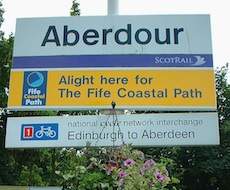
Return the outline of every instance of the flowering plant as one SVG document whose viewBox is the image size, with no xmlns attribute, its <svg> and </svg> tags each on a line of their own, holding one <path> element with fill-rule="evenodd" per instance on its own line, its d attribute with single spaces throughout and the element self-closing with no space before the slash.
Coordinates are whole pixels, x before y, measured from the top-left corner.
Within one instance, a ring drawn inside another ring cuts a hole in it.
<svg viewBox="0 0 230 190">
<path fill-rule="evenodd" d="M 173 183 L 177 183 L 180 182 L 173 177 L 173 181 L 169 176 L 169 173 L 166 168 L 166 164 L 160 161 L 159 164 L 152 159 L 145 159 L 144 153 L 138 150 L 134 150 L 129 146 L 126 145 L 121 147 L 114 152 L 114 158 L 113 162 L 116 162 L 116 167 L 114 167 L 110 174 L 114 179 L 118 189 L 125 190 L 162 190 L 166 190 L 168 185 L 170 185 Z"/>
<path fill-rule="evenodd" d="M 62 161 L 57 170 L 56 174 L 61 177 L 61 183 L 66 189 L 73 190 L 79 190 L 94 189 L 101 190 L 105 189 L 107 190 L 111 189 L 112 190 L 116 189 L 121 190 L 166 190 L 170 188 L 175 190 L 174 184 L 180 181 L 172 177 L 166 169 L 167 164 L 167 159 L 163 159 L 156 163 L 151 157 L 147 159 L 143 152 L 134 149 L 129 145 L 124 145 L 117 148 L 98 149 L 87 147 L 79 151 L 75 149 L 63 150 L 60 158 Z"/>
</svg>

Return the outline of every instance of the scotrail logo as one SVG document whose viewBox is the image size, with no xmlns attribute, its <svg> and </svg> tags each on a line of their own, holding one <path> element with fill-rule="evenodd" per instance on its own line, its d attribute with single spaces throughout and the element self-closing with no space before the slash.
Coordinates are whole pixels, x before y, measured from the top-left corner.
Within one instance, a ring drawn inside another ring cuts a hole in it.
<svg viewBox="0 0 230 190">
<path fill-rule="evenodd" d="M 23 124 L 21 130 L 21 140 L 57 140 L 58 138 L 58 123 L 43 123 L 41 124 Z"/>
<path fill-rule="evenodd" d="M 154 56 L 154 60 L 153 64 L 156 66 L 158 66 L 163 67 L 161 66 L 168 67 L 212 67 L 212 56 L 210 55 L 188 55 L 184 54 L 178 55 L 180 54 L 170 55 L 165 54 L 167 55 L 162 55 Z"/>
<path fill-rule="evenodd" d="M 193 56 L 196 58 L 196 62 L 193 64 L 191 65 L 196 66 L 200 66 L 205 64 L 206 63 L 205 58 L 206 57 L 198 56 Z"/>
</svg>

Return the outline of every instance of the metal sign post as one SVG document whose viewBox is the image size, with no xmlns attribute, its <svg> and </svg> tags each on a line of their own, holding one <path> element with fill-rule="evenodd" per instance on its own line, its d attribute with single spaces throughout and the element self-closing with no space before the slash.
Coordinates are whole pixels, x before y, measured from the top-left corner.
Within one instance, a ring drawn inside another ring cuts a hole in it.
<svg viewBox="0 0 230 190">
<path fill-rule="evenodd" d="M 110 15 L 118 15 L 119 13 L 119 0 L 107 0 L 107 13 L 108 17 Z"/>
</svg>

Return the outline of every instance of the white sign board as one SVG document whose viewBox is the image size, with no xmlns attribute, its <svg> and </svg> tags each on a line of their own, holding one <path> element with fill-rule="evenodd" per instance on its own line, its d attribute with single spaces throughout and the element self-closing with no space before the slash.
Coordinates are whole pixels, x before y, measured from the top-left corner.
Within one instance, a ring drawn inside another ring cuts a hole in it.
<svg viewBox="0 0 230 190">
<path fill-rule="evenodd" d="M 124 143 L 136 146 L 156 146 L 187 145 L 219 145 L 219 136 L 218 117 L 217 113 L 168 113 L 166 114 L 143 114 L 121 115 L 114 116 L 110 115 L 106 116 L 97 116 L 93 115 L 83 116 L 66 116 L 44 117 L 34 117 L 12 118 L 8 118 L 6 138 L 6 148 L 59 147 L 84 147 L 88 142 L 93 146 L 117 146 Z"/>
<path fill-rule="evenodd" d="M 21 18 L 17 19 L 14 53 L 13 57 L 34 56 L 71 55 L 101 55 L 106 54 L 110 55 L 115 54 L 162 54 L 166 53 L 183 54 L 211 54 L 211 44 L 210 21 L 209 15 L 139 15 L 137 16 L 102 16 L 64 17 L 42 18 Z"/>
</svg>

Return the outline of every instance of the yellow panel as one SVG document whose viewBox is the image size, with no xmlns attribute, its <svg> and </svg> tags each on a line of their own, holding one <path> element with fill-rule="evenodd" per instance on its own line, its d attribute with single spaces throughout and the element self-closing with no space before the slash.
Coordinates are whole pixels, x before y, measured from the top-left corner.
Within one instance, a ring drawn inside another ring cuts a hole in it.
<svg viewBox="0 0 230 190">
<path fill-rule="evenodd" d="M 17 71 L 11 71 L 10 80 L 9 96 L 8 101 L 8 107 L 13 106 L 21 106 L 22 100 L 23 81 L 23 76 L 24 76 L 23 72 Z"/>
<path fill-rule="evenodd" d="M 213 70 L 166 70 L 161 70 L 107 70 L 101 70 L 93 71 L 89 70 L 57 71 L 48 71 L 47 87 L 46 106 L 50 107 L 67 106 L 110 106 L 112 101 L 116 102 L 117 106 L 121 106 L 125 107 L 132 106 L 137 106 L 157 107 L 161 106 L 170 107 L 216 107 L 216 100 L 214 78 L 214 74 Z M 22 99 L 23 79 L 23 72 L 12 72 L 11 75 L 10 91 L 9 106 L 21 106 Z"/>
</svg>

